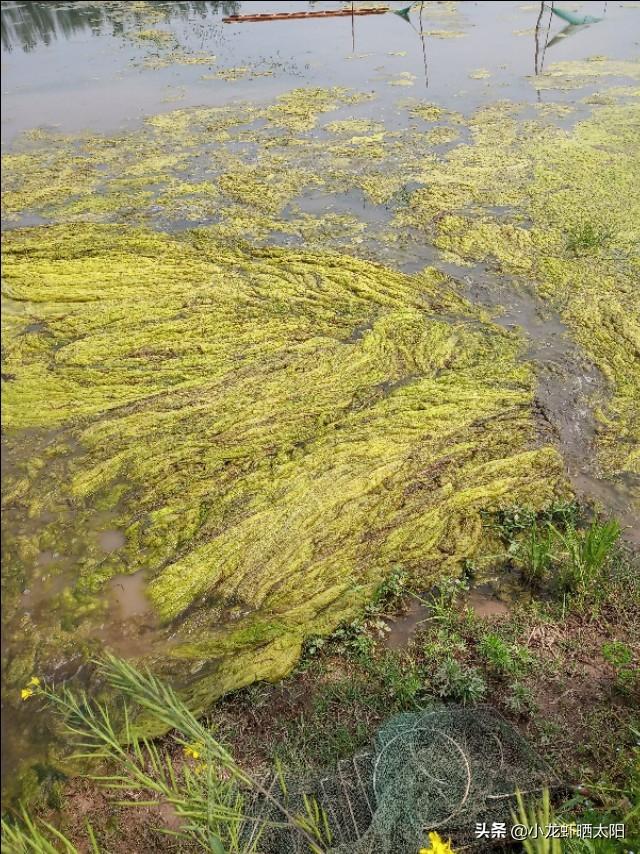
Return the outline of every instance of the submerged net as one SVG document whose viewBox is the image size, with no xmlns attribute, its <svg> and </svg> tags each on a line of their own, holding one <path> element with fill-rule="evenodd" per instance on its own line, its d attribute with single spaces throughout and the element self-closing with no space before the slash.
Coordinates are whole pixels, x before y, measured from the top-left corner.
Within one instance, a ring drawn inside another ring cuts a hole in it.
<svg viewBox="0 0 640 854">
<path fill-rule="evenodd" d="M 271 792 L 291 813 L 305 813 L 304 798 L 313 799 L 324 812 L 331 835 L 330 854 L 413 854 L 428 842 L 428 833 L 434 830 L 458 844 L 474 843 L 476 823 L 509 822 L 517 790 L 528 794 L 555 783 L 552 772 L 523 739 L 496 711 L 488 707 L 467 708 L 443 706 L 421 711 L 396 715 L 380 727 L 372 750 L 340 762 L 333 773 L 281 781 L 275 776 L 270 782 Z M 269 828 L 260 839 L 260 850 L 272 854 L 309 851 L 297 832 L 284 828 Z M 276 821 L 275 811 L 263 799 L 253 806 L 257 817 Z"/>
</svg>

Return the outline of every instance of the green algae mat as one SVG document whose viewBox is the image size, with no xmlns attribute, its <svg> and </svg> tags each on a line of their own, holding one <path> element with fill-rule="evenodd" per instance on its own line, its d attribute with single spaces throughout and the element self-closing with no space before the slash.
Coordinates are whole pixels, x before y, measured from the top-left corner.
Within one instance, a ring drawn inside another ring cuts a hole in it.
<svg viewBox="0 0 640 854">
<path fill-rule="evenodd" d="M 222 694 L 259 679 L 280 679 L 297 663 L 305 637 L 329 631 L 359 610 L 388 573 L 401 564 L 422 590 L 459 571 L 486 546 L 481 513 L 515 504 L 544 505 L 570 489 L 559 443 L 541 427 L 536 399 L 538 379 L 523 331 L 499 325 L 499 314 L 472 302 L 463 282 L 481 269 L 514 292 L 524 290 L 560 319 L 570 340 L 602 380 L 582 396 L 595 421 L 590 464 L 603 480 L 635 483 L 640 470 L 640 255 L 640 111 L 637 88 L 615 88 L 588 116 L 562 129 L 546 104 L 532 110 L 502 101 L 465 116 L 426 102 L 408 102 L 400 130 L 357 114 L 371 96 L 340 88 L 292 90 L 269 104 L 178 110 L 147 119 L 141 128 L 115 136 L 28 133 L 4 159 L 3 428 L 8 459 L 3 502 L 11 533 L 6 542 L 5 678 L 10 698 L 34 675 L 87 678 L 86 661 L 107 645 L 172 678 L 199 712 Z M 339 198 L 365 200 L 346 209 L 333 204 Z M 136 607 L 126 610 L 136 584 Z"/>
<path fill-rule="evenodd" d="M 123 530 L 127 539 L 117 558 L 85 559 L 67 602 L 72 624 L 75 610 L 89 607 L 113 572 L 145 570 L 151 602 L 161 619 L 181 628 L 167 659 L 215 663 L 214 673 L 197 683 L 205 698 L 256 678 L 282 676 L 296 660 L 303 635 L 327 630 L 357 608 L 389 569 L 401 562 L 432 580 L 473 554 L 481 534 L 479 511 L 498 502 L 550 500 L 561 466 L 552 448 L 533 448 L 533 370 L 517 359 L 521 344 L 516 337 L 483 321 L 433 270 L 412 277 L 347 256 L 280 250 L 231 251 L 198 231 L 178 237 L 112 225 L 75 225 L 9 232 L 6 243 L 6 282 L 13 304 L 30 304 L 30 312 L 7 311 L 7 383 L 8 441 L 27 442 L 31 431 L 44 440 L 6 496 L 32 518 L 65 502 L 74 508 L 70 521 L 53 520 L 35 536 L 15 539 L 17 567 L 35 560 L 43 546 L 62 555 L 64 539 L 94 505 L 115 514 L 111 524 Z M 33 625 L 28 640 L 43 653 Z"/>
</svg>

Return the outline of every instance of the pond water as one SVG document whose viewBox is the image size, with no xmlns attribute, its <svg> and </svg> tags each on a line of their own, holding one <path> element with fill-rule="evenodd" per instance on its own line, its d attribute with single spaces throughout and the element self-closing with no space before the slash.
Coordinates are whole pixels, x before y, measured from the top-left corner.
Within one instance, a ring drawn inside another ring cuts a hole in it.
<svg viewBox="0 0 640 854">
<path fill-rule="evenodd" d="M 350 4 L 283 2 L 2 2 L 2 147 L 18 177 L 9 187 L 5 229 L 14 236 L 24 226 L 58 223 L 72 237 L 78 224 L 119 222 L 179 234 L 195 226 L 212 228 L 234 247 L 242 237 L 262 247 L 336 249 L 411 275 L 430 265 L 456 282 L 447 299 L 430 303 L 440 331 L 452 327 L 453 352 L 488 334 L 499 353 L 518 335 L 523 343 L 504 388 L 521 389 L 523 365 L 535 366 L 538 441 L 558 449 L 575 491 L 619 516 L 629 539 L 639 543 L 637 471 L 619 451 L 633 442 L 633 421 L 617 398 L 614 409 L 627 426 L 616 451 L 611 437 L 596 462 L 595 444 L 607 430 L 598 419 L 617 388 L 633 387 L 619 354 L 608 360 L 588 351 L 568 293 L 557 300 L 505 255 L 500 265 L 431 237 L 443 214 L 436 212 L 425 233 L 410 200 L 431 184 L 430 171 L 453 150 L 481 142 L 487 116 L 509 120 L 507 103 L 518 105 L 514 145 L 525 145 L 531 118 L 569 134 L 597 108 L 637 100 L 640 11 L 638 3 L 566 3 L 571 12 L 598 20 L 572 26 L 536 2 L 417 2 L 405 20 L 396 1 L 385 15 L 225 24 L 224 16 L 249 13 L 350 8 Z M 50 354 L 33 393 L 43 417 L 9 425 L 2 469 L 10 485 L 3 536 L 10 603 L 5 616 L 7 699 L 3 700 L 3 781 L 29 766 L 42 776 L 53 752 L 47 722 L 14 698 L 33 670 L 51 678 L 89 679 L 85 660 L 103 647 L 157 662 L 171 648 L 180 676 L 215 678 L 208 665 L 231 655 L 222 642 L 211 652 L 201 639 L 221 626 L 242 629 L 242 654 L 254 644 L 267 649 L 278 626 L 285 576 L 274 585 L 276 604 L 259 626 L 247 625 L 248 581 L 219 593 L 196 585 L 187 607 L 164 588 L 149 598 L 148 582 L 178 554 L 187 553 L 191 537 L 206 549 L 232 516 L 238 532 L 210 562 L 243 558 L 249 578 L 255 565 L 284 561 L 316 578 L 294 547 L 295 537 L 306 537 L 305 553 L 324 561 L 322 530 L 329 530 L 328 550 L 341 548 L 348 513 L 377 525 L 376 534 L 359 533 L 357 546 L 387 535 L 384 503 L 374 507 L 361 485 L 375 476 L 391 496 L 397 486 L 386 454 L 423 405 L 392 413 L 395 422 L 370 449 L 354 425 L 358 477 L 344 481 L 344 466 L 307 468 L 304 482 L 292 480 L 291 467 L 310 457 L 309 422 L 318 433 L 326 425 L 324 384 L 315 400 L 304 398 L 302 375 L 316 379 L 314 358 L 293 368 L 290 392 L 270 385 L 284 357 L 262 365 L 255 386 L 249 369 L 272 345 L 211 324 L 197 264 L 189 255 L 194 275 L 177 302 L 164 302 L 161 288 L 125 331 L 137 344 L 116 387 L 105 381 L 121 345 L 107 331 L 136 312 L 137 301 L 101 308 L 99 290 L 120 284 L 108 263 L 95 293 L 95 316 L 70 296 L 71 327 L 64 327 L 73 273 L 63 273 L 58 309 L 39 309 L 50 297 L 16 292 L 13 276 L 2 301 L 16 327 L 17 366 L 28 372 L 43 352 Z M 327 327 L 331 304 L 281 331 L 281 306 L 263 324 L 296 346 L 325 337 L 316 364 L 336 342 L 354 356 L 331 353 L 327 376 L 354 377 L 377 340 L 384 299 L 359 315 L 350 296 Z M 440 356 L 435 338 L 412 364 L 404 364 L 405 341 L 398 343 L 398 371 L 372 371 L 366 382 L 347 384 L 348 413 L 408 400 L 433 354 L 435 381 L 448 371 L 454 355 Z M 240 378 L 231 403 L 256 416 L 245 436 L 242 416 L 217 423 L 218 409 L 207 410 L 207 395 L 224 395 L 234 383 L 221 375 L 192 399 L 192 390 L 216 364 L 200 346 L 208 334 Z M 518 211 L 510 199 L 484 200 L 482 187 L 460 210 L 500 226 L 534 229 L 536 210 Z M 319 92 L 339 86 L 321 128 L 293 101 L 280 125 L 269 110 L 291 91 L 307 87 Z M 417 462 L 405 498 L 420 491 L 424 472 L 438 469 L 426 491 L 446 490 L 448 456 L 420 462 L 416 447 L 405 458 Z M 73 350 L 53 404 L 80 408 L 70 420 L 48 419 L 49 400 L 36 397 L 62 363 L 66 345 Z M 143 399 L 161 399 L 174 386 L 180 393 L 131 433 L 126 417 Z M 390 646 L 401 647 L 426 615 L 417 605 L 392 631 Z M 472 183 L 492 152 L 485 140 L 483 158 L 444 178 L 443 186 Z M 480 586 L 469 603 L 481 614 L 498 615 L 508 607 Z M 259 284 L 273 273 L 262 269 L 249 277 L 252 299 L 243 318 L 272 297 Z M 215 466 L 216 485 L 207 482 L 206 456 L 235 433 L 242 436 Z M 189 137 L 182 122 L 189 109 L 224 108 Z M 34 156 L 49 185 L 31 188 L 22 157 Z M 424 144 L 419 107 L 438 135 L 408 163 L 407 150 Z M 259 400 L 268 391 L 287 414 L 283 426 Z M 174 203 L 185 192 L 212 194 L 209 206 Z M 264 481 L 252 480 L 251 455 L 267 454 Z M 143 333 L 156 308 L 162 352 Z M 489 409 L 476 411 L 473 431 L 501 415 Z M 231 259 L 216 287 L 240 274 L 241 261 Z M 352 149 L 365 145 L 353 171 L 365 178 L 349 186 Z M 298 188 L 283 190 L 290 167 L 305 176 Z M 236 180 L 258 173 L 261 198 Z M 420 536 L 418 527 L 399 539 L 409 554 Z M 103 397 L 85 401 L 85 372 Z M 325 496 L 333 482 L 339 493 L 326 520 Z M 181 266 L 170 259 L 166 282 L 181 281 Z M 627 275 L 625 252 L 615 243 L 611 256 Z M 91 209 L 84 201 L 107 200 L 113 190 L 114 207 Z M 250 511 L 269 524 L 259 529 L 244 527 Z M 283 461 L 272 449 L 284 429 L 287 440 Z M 81 349 L 98 332 L 99 357 Z M 213 494 L 220 483 L 230 500 L 220 509 Z M 368 268 L 352 267 L 346 279 L 375 275 Z M 376 196 L 388 174 L 396 183 L 392 192 Z M 367 150 L 385 166 L 368 173 Z M 141 251 L 163 264 L 163 246 Z M 626 290 L 620 313 L 638 308 Z M 295 593 L 295 609 L 319 591 Z M 175 425 L 170 419 L 183 404 L 189 417 Z M 228 176 L 233 205 L 218 194 Z M 510 473 L 505 471 L 494 487 L 503 496 Z M 185 567 L 174 570 L 180 584 L 191 584 Z M 292 497 L 281 516 L 274 512 L 285 493 Z M 54 629 L 61 646 L 47 647 L 47 632 Z M 406 241 L 389 240 L 390 229 L 406 231 Z M 14 369 L 8 366 L 2 387 L 15 383 Z M 153 368 L 139 372 L 135 359 L 149 359 Z M 254 676 L 273 675 L 262 661 Z M 295 419 L 306 405 L 311 414 L 299 424 Z M 394 523 L 402 529 L 404 497 Z M 36 625 L 39 648 L 27 642 Z M 159 474 L 144 466 L 157 456 Z M 92 480 L 81 477 L 85 456 Z M 171 339 L 164 323 L 179 324 Z M 183 435 L 184 455 L 172 442 Z M 469 490 L 485 487 L 486 473 Z M 197 493 L 196 512 L 187 500 Z M 321 600 L 312 618 L 328 606 Z"/>
<path fill-rule="evenodd" d="M 544 92 L 531 85 L 531 77 L 547 63 L 584 58 L 597 54 L 630 59 L 638 55 L 638 11 L 634 3 L 570 3 L 583 14 L 603 18 L 599 23 L 575 28 L 546 14 L 537 33 L 539 3 L 499 2 L 424 3 L 421 32 L 418 4 L 409 23 L 397 15 L 357 17 L 352 24 L 350 17 L 223 25 L 224 15 L 274 11 L 272 2 L 231 3 L 217 2 L 74 3 L 3 2 L 2 7 L 3 104 L 2 141 L 9 142 L 21 131 L 44 125 L 66 131 L 94 130 L 109 131 L 127 128 L 173 105 L 216 105 L 246 98 L 268 99 L 296 86 L 345 86 L 376 93 L 374 116 L 391 109 L 402 96 L 428 94 L 429 98 L 463 111 L 498 98 L 532 101 L 572 100 L 572 93 Z M 210 64 L 164 63 L 163 53 L 153 42 L 135 37 L 156 25 L 173 35 L 185 58 L 211 58 Z M 278 11 L 340 9 L 339 3 L 279 2 Z M 206 74 L 226 69 L 248 68 L 253 72 L 232 81 L 203 79 Z M 390 3 L 396 10 L 407 4 Z"/>
</svg>

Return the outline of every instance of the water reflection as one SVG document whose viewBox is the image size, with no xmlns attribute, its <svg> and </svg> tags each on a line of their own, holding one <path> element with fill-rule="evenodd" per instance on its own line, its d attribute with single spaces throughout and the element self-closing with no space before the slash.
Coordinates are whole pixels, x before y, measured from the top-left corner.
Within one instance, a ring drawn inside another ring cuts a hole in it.
<svg viewBox="0 0 640 854">
<path fill-rule="evenodd" d="M 607 12 L 607 1 L 603 5 L 601 16 L 583 15 L 577 15 L 555 8 L 555 4 L 551 2 L 551 13 L 557 15 L 560 19 L 568 22 L 564 28 L 560 31 L 549 41 L 547 46 L 551 47 L 560 42 L 564 39 L 581 31 L 590 26 L 603 20 Z"/>
<path fill-rule="evenodd" d="M 410 16 L 415 4 L 402 9 L 394 9 L 393 12 L 408 23 L 417 34 L 421 43 L 422 61 L 424 72 L 425 89 L 429 87 L 429 81 L 428 62 L 423 18 L 424 10 L 424 0 L 420 0 L 419 5 L 417 5 L 418 13 L 418 27 L 416 28 L 413 23 Z"/>
<path fill-rule="evenodd" d="M 421 0 L 419 11 L 419 35 L 421 43 L 425 82 L 425 88 L 429 87 L 428 61 L 427 56 L 426 43 L 423 20 L 424 0 Z"/>
<path fill-rule="evenodd" d="M 96 34 L 122 35 L 126 22 L 130 25 L 140 25 L 154 20 L 153 13 L 161 13 L 163 20 L 184 19 L 198 16 L 202 18 L 221 12 L 226 15 L 238 13 L 239 2 L 220 2 L 216 0 L 188 0 L 188 2 L 148 2 L 141 4 L 115 2 L 107 3 L 74 2 L 62 3 L 40 2 L 2 2 L 1 37 L 3 49 L 9 52 L 19 46 L 27 53 L 40 44 L 48 45 L 60 38 L 69 38 L 77 33 L 90 31 Z"/>
<path fill-rule="evenodd" d="M 545 3 L 541 2 L 538 16 L 536 22 L 534 40 L 534 70 L 536 76 L 542 73 L 544 66 L 544 62 L 547 48 L 549 45 L 549 38 L 554 7 L 554 2 L 551 2 L 548 12 L 548 17 L 545 29 L 544 42 L 542 46 L 541 32 L 543 28 L 543 20 L 546 7 Z M 540 93 L 538 89 L 538 97 L 540 97 Z"/>
</svg>

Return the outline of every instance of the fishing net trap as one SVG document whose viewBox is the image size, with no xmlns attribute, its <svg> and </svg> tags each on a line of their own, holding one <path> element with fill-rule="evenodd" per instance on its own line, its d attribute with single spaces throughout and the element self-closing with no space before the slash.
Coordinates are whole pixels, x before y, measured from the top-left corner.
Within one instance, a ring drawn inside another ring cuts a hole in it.
<svg viewBox="0 0 640 854">
<path fill-rule="evenodd" d="M 330 854 L 414 854 L 428 843 L 428 832 L 433 831 L 463 847 L 474 847 L 476 823 L 504 822 L 509 826 L 517 792 L 533 795 L 546 786 L 558 784 L 550 768 L 492 707 L 441 706 L 430 709 L 396 715 L 380 727 L 371 749 L 340 762 L 332 772 L 295 778 L 272 776 L 267 783 L 271 795 L 291 813 L 305 813 L 305 800 L 314 801 L 325 814 L 331 841 L 326 851 Z M 262 833 L 259 848 L 267 854 L 302 854 L 309 850 L 306 842 L 293 828 L 268 826 Z M 278 821 L 277 808 L 262 796 L 253 804 L 254 826 Z"/>
</svg>

